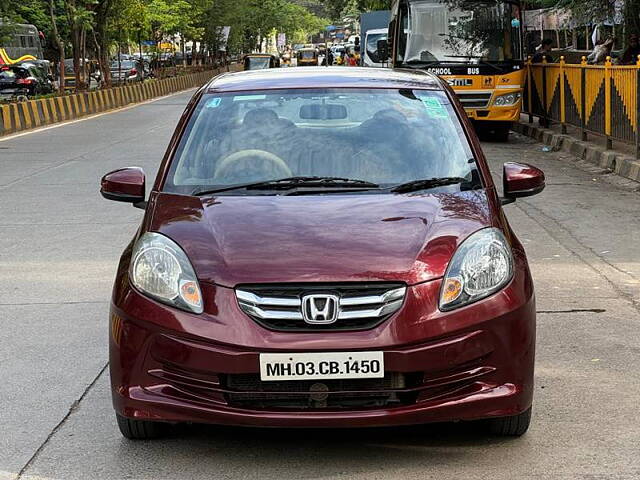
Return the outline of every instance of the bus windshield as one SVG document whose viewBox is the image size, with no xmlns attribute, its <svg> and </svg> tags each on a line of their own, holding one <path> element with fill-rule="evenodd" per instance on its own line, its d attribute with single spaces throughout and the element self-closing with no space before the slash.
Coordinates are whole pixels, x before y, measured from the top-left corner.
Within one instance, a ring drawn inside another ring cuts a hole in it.
<svg viewBox="0 0 640 480">
<path fill-rule="evenodd" d="M 522 59 L 520 13 L 516 4 L 502 0 L 423 0 L 409 3 L 408 18 L 404 21 L 407 27 L 406 36 L 406 48 L 404 57 L 405 63 L 457 63 L 478 64 L 482 62 L 498 62 Z"/>
</svg>

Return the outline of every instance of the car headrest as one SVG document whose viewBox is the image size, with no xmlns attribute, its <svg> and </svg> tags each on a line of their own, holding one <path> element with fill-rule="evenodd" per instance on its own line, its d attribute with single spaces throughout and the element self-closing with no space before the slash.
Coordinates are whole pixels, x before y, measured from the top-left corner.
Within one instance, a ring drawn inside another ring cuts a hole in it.
<svg viewBox="0 0 640 480">
<path fill-rule="evenodd" d="M 278 120 L 278 115 L 272 110 L 265 108 L 259 108 L 248 111 L 246 114 L 243 121 L 243 125 L 250 128 L 254 128 L 262 126 L 275 124 Z"/>
</svg>

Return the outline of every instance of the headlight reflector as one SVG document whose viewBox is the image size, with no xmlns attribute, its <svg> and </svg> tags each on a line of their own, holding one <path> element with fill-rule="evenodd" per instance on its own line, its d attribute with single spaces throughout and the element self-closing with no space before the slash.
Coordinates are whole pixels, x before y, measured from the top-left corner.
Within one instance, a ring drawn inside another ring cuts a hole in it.
<svg viewBox="0 0 640 480">
<path fill-rule="evenodd" d="M 459 247 L 453 256 L 450 262 L 442 284 L 440 298 L 440 310 L 450 310 L 471 303 L 495 293 L 510 281 L 513 275 L 513 259 L 510 247 L 501 231 L 495 228 L 487 228 L 478 231 L 468 237 Z"/>
<path fill-rule="evenodd" d="M 147 232 L 140 237 L 133 249 L 130 266 L 130 276 L 132 284 L 142 292 L 159 301 L 181 309 L 201 314 L 203 310 L 202 296 L 196 276 L 192 266 L 183 250 L 174 242 L 166 236 L 153 232 Z"/>
<path fill-rule="evenodd" d="M 513 92 L 506 94 L 497 96 L 493 102 L 495 106 L 511 106 L 516 104 L 520 100 L 521 96 L 520 92 Z"/>
</svg>

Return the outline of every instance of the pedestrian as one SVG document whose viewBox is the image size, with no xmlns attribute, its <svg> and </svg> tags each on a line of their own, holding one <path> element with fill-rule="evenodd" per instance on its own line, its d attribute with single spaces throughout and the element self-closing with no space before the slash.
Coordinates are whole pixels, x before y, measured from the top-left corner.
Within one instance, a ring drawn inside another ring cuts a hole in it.
<svg viewBox="0 0 640 480">
<path fill-rule="evenodd" d="M 627 47 L 620 58 L 618 63 L 622 65 L 633 65 L 637 63 L 640 52 L 640 43 L 638 35 L 632 34 L 629 38 L 629 42 Z"/>
<path fill-rule="evenodd" d="M 554 60 L 550 53 L 551 53 L 552 49 L 553 41 L 550 39 L 544 39 L 541 43 L 537 50 L 537 52 L 532 59 L 532 63 L 542 63 L 544 59 L 548 63 L 553 63 Z"/>
</svg>

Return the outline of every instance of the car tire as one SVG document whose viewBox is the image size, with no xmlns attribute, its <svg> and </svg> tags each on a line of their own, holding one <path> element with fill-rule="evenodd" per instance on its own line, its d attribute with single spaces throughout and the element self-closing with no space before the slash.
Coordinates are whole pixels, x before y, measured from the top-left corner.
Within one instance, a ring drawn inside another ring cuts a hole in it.
<svg viewBox="0 0 640 480">
<path fill-rule="evenodd" d="M 492 434 L 500 436 L 521 436 L 528 430 L 531 419 L 531 406 L 530 408 L 518 415 L 506 417 L 502 417 L 491 419 L 489 421 L 489 429 Z"/>
<path fill-rule="evenodd" d="M 132 419 L 116 414 L 118 426 L 121 433 L 125 438 L 132 440 L 145 440 L 157 438 L 163 435 L 165 431 L 166 425 L 159 422 Z"/>
</svg>

